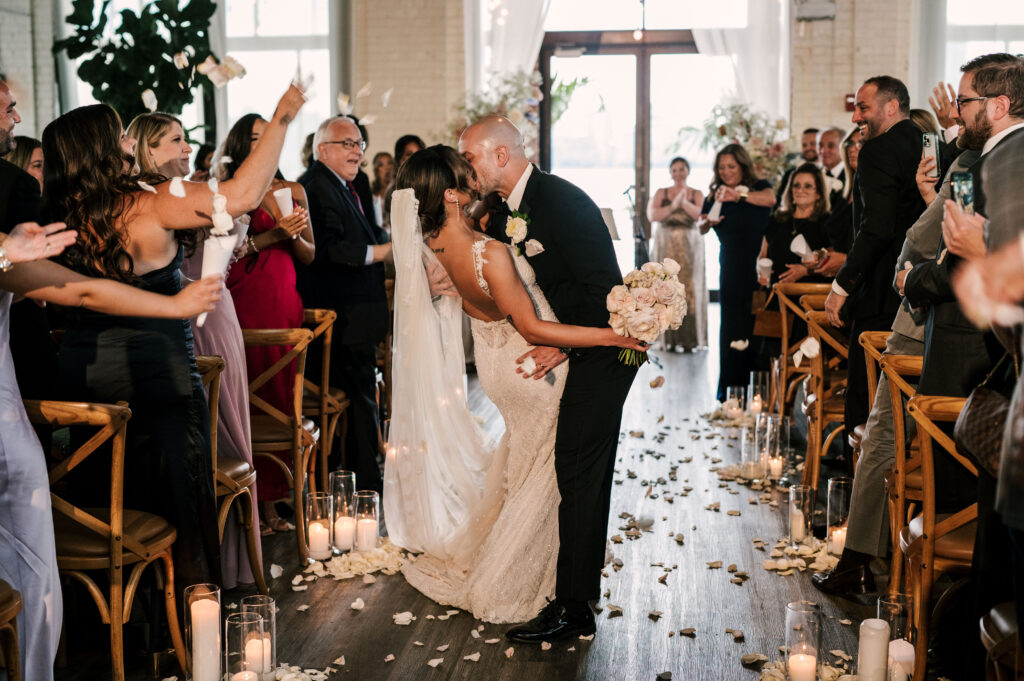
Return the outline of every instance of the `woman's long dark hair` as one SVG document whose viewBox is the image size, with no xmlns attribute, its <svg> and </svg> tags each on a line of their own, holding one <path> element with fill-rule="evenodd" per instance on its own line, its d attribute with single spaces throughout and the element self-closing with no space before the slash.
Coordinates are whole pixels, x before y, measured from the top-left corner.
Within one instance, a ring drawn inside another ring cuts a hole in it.
<svg viewBox="0 0 1024 681">
<path fill-rule="evenodd" d="M 742 178 L 741 183 L 751 189 L 758 180 L 754 172 L 754 167 L 753 162 L 745 148 L 735 142 L 727 145 L 718 151 L 715 157 L 713 168 L 713 180 L 710 186 L 710 191 L 712 196 L 719 186 L 724 184 L 719 174 L 718 168 L 721 157 L 725 155 L 731 155 L 740 167 L 742 172 Z"/>
<path fill-rule="evenodd" d="M 265 120 L 259 114 L 251 113 L 243 116 L 232 126 L 223 144 L 221 157 L 229 157 L 229 162 L 218 164 L 216 176 L 220 180 L 228 180 L 233 178 L 238 169 L 251 152 L 252 142 L 252 131 L 257 120 Z M 274 177 L 280 180 L 285 179 L 278 169 Z"/>
<path fill-rule="evenodd" d="M 136 192 L 142 191 L 138 180 L 153 184 L 163 180 L 162 176 L 146 173 L 131 175 L 124 167 L 134 167 L 135 159 L 121 149 L 122 123 L 115 110 L 103 103 L 77 108 L 57 118 L 44 129 L 42 139 L 44 158 L 44 214 L 51 219 L 64 221 L 79 233 L 76 243 L 65 251 L 62 260 L 75 271 L 135 284 L 138 280 L 133 270 L 133 261 L 126 249 L 125 217 L 133 211 Z M 179 240 L 195 242 L 195 230 L 179 230 L 174 233 Z"/>
<path fill-rule="evenodd" d="M 419 203 L 419 215 L 423 237 L 432 237 L 438 234 L 445 221 L 444 192 L 448 189 L 455 189 L 472 195 L 476 194 L 469 182 L 475 177 L 473 169 L 456 150 L 445 145 L 435 145 L 415 153 L 398 169 L 395 179 L 395 190 L 412 188 Z"/>
</svg>

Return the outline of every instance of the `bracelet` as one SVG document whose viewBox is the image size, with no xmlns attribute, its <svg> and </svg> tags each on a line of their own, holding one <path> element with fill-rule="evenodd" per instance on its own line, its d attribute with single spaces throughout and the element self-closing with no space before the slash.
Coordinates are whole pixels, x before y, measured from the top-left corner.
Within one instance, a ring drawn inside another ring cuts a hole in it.
<svg viewBox="0 0 1024 681">
<path fill-rule="evenodd" d="M 259 252 L 259 250 L 255 243 L 253 236 L 249 235 L 246 238 L 247 244 L 254 254 Z"/>
<path fill-rule="evenodd" d="M 8 256 L 7 249 L 3 245 L 7 235 L 0 232 L 0 272 L 6 272 L 14 266 Z"/>
</svg>

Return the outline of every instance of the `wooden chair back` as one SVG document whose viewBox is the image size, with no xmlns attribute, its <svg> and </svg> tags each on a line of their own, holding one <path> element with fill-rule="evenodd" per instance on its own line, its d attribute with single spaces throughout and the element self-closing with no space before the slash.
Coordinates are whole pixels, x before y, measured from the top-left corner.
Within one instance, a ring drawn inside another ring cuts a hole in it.
<svg viewBox="0 0 1024 681">
<path fill-rule="evenodd" d="M 801 305 L 805 307 L 804 316 L 810 337 L 818 341 L 820 348 L 817 356 L 804 359 L 808 363 L 809 373 L 805 383 L 806 396 L 804 412 L 808 419 L 808 444 L 803 473 L 803 483 L 817 488 L 820 475 L 820 461 L 833 442 L 844 430 L 841 390 L 846 386 L 845 373 L 839 370 L 839 364 L 849 356 L 844 336 L 828 322 L 825 312 L 815 308 L 818 296 L 805 296 L 800 299 Z M 829 425 L 836 423 L 840 424 L 825 439 L 824 432 Z"/>
<path fill-rule="evenodd" d="M 226 366 L 224 359 L 217 355 L 196 355 L 197 366 L 203 387 L 206 390 L 210 423 L 210 436 L 212 463 L 212 468 L 216 475 L 217 469 L 217 446 L 220 384 L 222 373 Z"/>
<path fill-rule="evenodd" d="M 892 332 L 889 331 L 864 331 L 859 335 L 858 342 L 864 348 L 867 375 L 869 410 L 874 399 L 877 388 L 881 357 L 885 350 L 887 341 Z"/>
<path fill-rule="evenodd" d="M 802 318 L 805 310 L 797 303 L 800 296 L 811 294 L 828 294 L 829 284 L 793 282 L 794 283 L 776 283 L 773 288 L 778 299 L 782 323 L 782 333 L 781 340 L 782 354 L 778 361 L 775 373 L 776 393 L 776 408 L 780 416 L 785 416 L 791 407 L 799 382 L 807 373 L 807 366 L 796 367 L 791 358 L 804 338 L 791 338 L 793 318 Z"/>
<path fill-rule="evenodd" d="M 347 400 L 343 402 L 332 394 L 330 383 L 330 366 L 333 338 L 333 326 L 337 318 L 337 313 L 329 309 L 305 309 L 303 325 L 314 333 L 312 343 L 321 342 L 322 357 L 318 381 L 311 380 L 308 375 L 304 376 L 304 384 L 305 394 L 313 397 L 317 407 L 311 410 L 308 396 L 304 401 L 305 405 L 303 412 L 306 416 L 316 416 L 321 430 L 319 448 L 319 474 L 321 490 L 327 491 L 328 478 L 327 461 L 333 448 L 334 433 L 337 422 L 341 414 L 348 405 Z"/>
<path fill-rule="evenodd" d="M 126 430 L 131 413 L 126 403 L 110 404 L 25 400 L 25 408 L 31 423 L 58 427 L 75 426 L 96 429 L 91 437 L 62 460 L 54 464 L 49 471 L 56 540 L 57 563 L 61 573 L 76 580 L 86 587 L 97 606 L 103 621 L 111 626 L 111 651 L 114 680 L 124 681 L 124 656 L 122 628 L 128 617 L 142 572 L 152 561 L 161 560 L 164 572 L 162 580 L 158 573 L 158 585 L 165 581 L 165 603 L 168 624 L 181 669 L 187 669 L 187 658 L 178 625 L 171 548 L 176 538 L 176 530 L 163 519 L 153 515 L 123 509 Z M 55 492 L 75 469 L 102 449 L 105 453 L 108 442 L 111 451 L 109 504 L 107 508 L 80 508 Z M 136 519 L 148 517 L 149 521 L 135 522 L 136 526 L 147 526 L 148 535 L 145 539 L 125 527 L 126 514 Z M 109 548 L 105 554 L 75 549 L 84 541 L 94 546 L 97 534 Z M 108 581 L 107 593 L 87 574 L 88 570 L 104 570 Z M 126 581 L 124 567 L 134 565 Z"/>
</svg>

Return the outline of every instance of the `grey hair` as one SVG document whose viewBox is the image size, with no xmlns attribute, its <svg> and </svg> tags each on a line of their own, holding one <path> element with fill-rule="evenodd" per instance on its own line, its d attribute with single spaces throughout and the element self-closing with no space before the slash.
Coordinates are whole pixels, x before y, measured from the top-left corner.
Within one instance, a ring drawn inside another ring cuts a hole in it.
<svg viewBox="0 0 1024 681">
<path fill-rule="evenodd" d="M 314 160 L 319 160 L 318 147 L 322 142 L 329 128 L 332 124 L 343 122 L 350 122 L 358 128 L 358 126 L 352 117 L 345 115 L 337 115 L 325 119 L 318 127 L 315 133 L 313 143 L 313 147 L 312 151 Z"/>
<path fill-rule="evenodd" d="M 822 138 L 826 133 L 833 132 L 838 133 L 841 142 L 846 134 L 846 131 L 840 128 L 835 126 L 825 128 L 818 133 L 817 140 L 819 144 Z"/>
</svg>

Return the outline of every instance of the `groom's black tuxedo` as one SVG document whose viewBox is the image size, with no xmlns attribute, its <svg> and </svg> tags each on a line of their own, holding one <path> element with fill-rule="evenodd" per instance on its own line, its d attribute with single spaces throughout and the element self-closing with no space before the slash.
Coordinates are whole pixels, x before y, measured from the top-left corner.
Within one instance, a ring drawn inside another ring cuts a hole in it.
<svg viewBox="0 0 1024 681">
<path fill-rule="evenodd" d="M 561 401 L 556 437 L 555 468 L 561 500 L 559 508 L 559 548 L 556 595 L 560 599 L 579 602 L 599 599 L 613 470 L 623 405 L 637 370 L 618 362 L 618 349 L 605 347 L 573 351 L 569 360 L 569 371 Z M 597 205 L 581 190 L 567 181 L 533 168 L 517 211 L 530 217 L 527 239 L 539 240 L 545 251 L 528 258 L 539 285 L 561 323 L 598 327 L 607 326 L 608 320 L 605 298 L 613 286 L 623 283 L 610 236 Z M 490 233 L 508 243 L 503 215 Z"/>
</svg>

